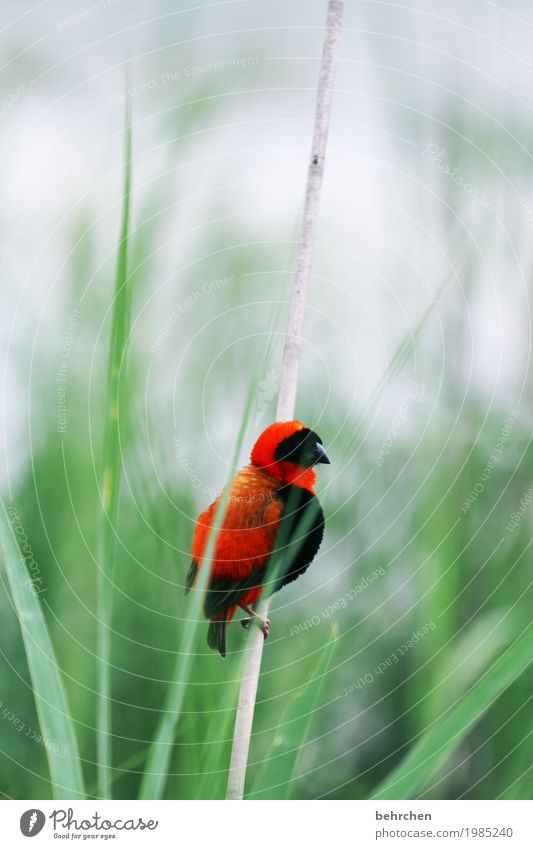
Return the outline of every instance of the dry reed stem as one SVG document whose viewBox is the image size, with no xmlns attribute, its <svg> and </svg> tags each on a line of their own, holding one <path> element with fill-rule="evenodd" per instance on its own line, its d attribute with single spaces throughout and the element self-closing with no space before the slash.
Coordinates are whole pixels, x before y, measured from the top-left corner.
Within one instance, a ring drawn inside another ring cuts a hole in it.
<svg viewBox="0 0 533 849">
<path fill-rule="evenodd" d="M 312 148 L 308 170 L 303 219 L 291 294 L 289 318 L 283 354 L 282 370 L 276 415 L 276 421 L 291 420 L 294 415 L 302 342 L 305 301 L 309 282 L 315 242 L 330 116 L 334 90 L 334 77 L 344 4 L 343 0 L 329 0 L 326 27 L 317 97 Z M 226 799 L 243 799 L 247 764 L 264 641 L 260 628 L 251 628 L 247 657 L 241 685 L 235 724 Z M 260 611 L 262 616 L 267 616 L 269 603 L 267 598 L 262 604 Z"/>
</svg>

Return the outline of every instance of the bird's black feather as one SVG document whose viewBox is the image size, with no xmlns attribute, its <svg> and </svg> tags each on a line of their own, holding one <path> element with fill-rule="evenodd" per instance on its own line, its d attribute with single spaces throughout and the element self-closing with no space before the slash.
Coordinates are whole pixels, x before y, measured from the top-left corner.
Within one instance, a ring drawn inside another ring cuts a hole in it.
<svg viewBox="0 0 533 849">
<path fill-rule="evenodd" d="M 222 657 L 225 657 L 227 652 L 226 643 L 226 636 L 227 622 L 225 618 L 221 619 L 215 619 L 210 622 L 208 629 L 207 642 L 209 647 L 218 651 Z"/>
<path fill-rule="evenodd" d="M 196 562 L 193 560 L 191 564 L 186 577 L 185 588 L 185 594 L 189 593 L 193 585 L 197 575 L 198 569 Z"/>
<path fill-rule="evenodd" d="M 283 563 L 281 575 L 277 580 L 274 589 L 274 593 L 287 584 L 295 580 L 306 571 L 317 553 L 323 538 L 325 521 L 322 509 L 316 495 L 308 490 L 289 483 L 281 487 L 278 491 L 279 496 L 283 499 L 284 506 L 277 538 L 277 545 L 281 547 L 283 554 Z"/>
</svg>

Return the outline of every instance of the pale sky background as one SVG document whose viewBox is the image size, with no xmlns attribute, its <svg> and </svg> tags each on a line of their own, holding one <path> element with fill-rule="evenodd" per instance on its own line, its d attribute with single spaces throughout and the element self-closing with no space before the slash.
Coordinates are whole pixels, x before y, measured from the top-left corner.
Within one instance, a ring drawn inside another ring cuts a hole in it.
<svg viewBox="0 0 533 849">
<path fill-rule="evenodd" d="M 147 283 L 135 297 L 135 340 L 151 361 L 151 398 L 182 404 L 196 335 L 211 340 L 214 361 L 224 362 L 226 344 L 239 353 L 240 335 L 265 331 L 269 312 L 254 301 L 274 296 L 291 261 L 287 242 L 294 239 L 304 186 L 326 4 L 248 1 L 214 3 L 112 2 L 3 2 L 1 15 L 0 135 L 1 155 L 0 253 L 2 289 L 0 329 L 6 456 L 11 477 L 28 461 L 28 394 L 56 393 L 54 382 L 69 315 L 83 292 L 94 292 L 105 312 L 112 279 L 120 205 L 125 57 L 129 57 L 134 139 L 133 227 L 156 215 Z M 524 404 L 529 355 L 533 186 L 531 160 L 533 11 L 527 2 L 492 3 L 476 0 L 467 4 L 348 2 L 338 71 L 317 250 L 307 318 L 304 374 L 317 374 L 317 416 L 329 390 L 350 409 L 360 410 L 406 332 L 415 328 L 431 297 L 448 278 L 451 286 L 434 313 L 413 368 L 384 394 L 377 413 L 384 431 L 410 380 L 431 378 L 418 424 L 421 428 L 446 403 L 441 384 L 452 368 L 459 406 L 476 399 L 486 409 Z M 225 321 L 223 294 L 211 293 L 185 311 L 170 332 L 164 355 L 150 355 L 149 347 L 170 313 L 209 282 L 228 273 L 234 249 L 254 242 L 254 260 L 239 279 L 242 312 Z M 70 251 L 90 227 L 86 280 L 75 278 Z M 72 377 L 92 359 L 91 339 L 83 337 L 83 314 L 72 360 Z M 223 424 L 213 437 L 217 454 L 234 425 L 218 406 Z M 219 401 L 206 371 L 197 392 Z M 211 251 L 226 250 L 224 262 L 209 258 Z M 433 159 L 424 152 L 430 144 L 441 152 Z M 456 169 L 456 181 L 443 172 Z"/>
</svg>

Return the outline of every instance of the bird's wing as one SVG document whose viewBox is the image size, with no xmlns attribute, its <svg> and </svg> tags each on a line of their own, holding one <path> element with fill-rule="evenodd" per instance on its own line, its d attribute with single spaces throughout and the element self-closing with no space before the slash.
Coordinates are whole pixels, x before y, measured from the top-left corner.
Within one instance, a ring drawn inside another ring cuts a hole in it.
<svg viewBox="0 0 533 849">
<path fill-rule="evenodd" d="M 289 484 L 280 488 L 278 492 L 284 504 L 276 546 L 282 558 L 280 575 L 275 579 L 274 593 L 304 573 L 313 560 L 320 546 L 323 537 L 325 521 L 323 511 L 315 494 L 301 487 Z"/>
</svg>

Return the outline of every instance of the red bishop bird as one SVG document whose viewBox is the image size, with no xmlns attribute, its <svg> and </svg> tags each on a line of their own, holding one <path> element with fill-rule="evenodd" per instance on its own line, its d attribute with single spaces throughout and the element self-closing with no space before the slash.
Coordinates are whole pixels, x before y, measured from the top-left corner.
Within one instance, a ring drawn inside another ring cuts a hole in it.
<svg viewBox="0 0 533 849">
<path fill-rule="evenodd" d="M 268 564 L 275 547 L 280 554 L 271 590 L 276 591 L 304 573 L 314 558 L 320 546 L 324 530 L 324 515 L 314 491 L 315 478 L 314 464 L 330 462 L 319 436 L 297 420 L 273 423 L 260 435 L 251 452 L 250 463 L 239 470 L 232 481 L 223 521 L 217 537 L 211 565 L 211 572 L 204 603 L 204 614 L 210 621 L 207 638 L 208 645 L 226 657 L 226 630 L 239 606 L 250 617 L 240 621 L 247 627 L 253 618 L 257 619 L 266 639 L 271 623 L 257 614 L 252 607 L 259 599 L 268 576 Z M 189 592 L 196 581 L 206 550 L 208 538 L 213 528 L 215 514 L 221 495 L 198 517 L 192 543 L 192 563 L 187 576 L 185 592 Z"/>
</svg>

